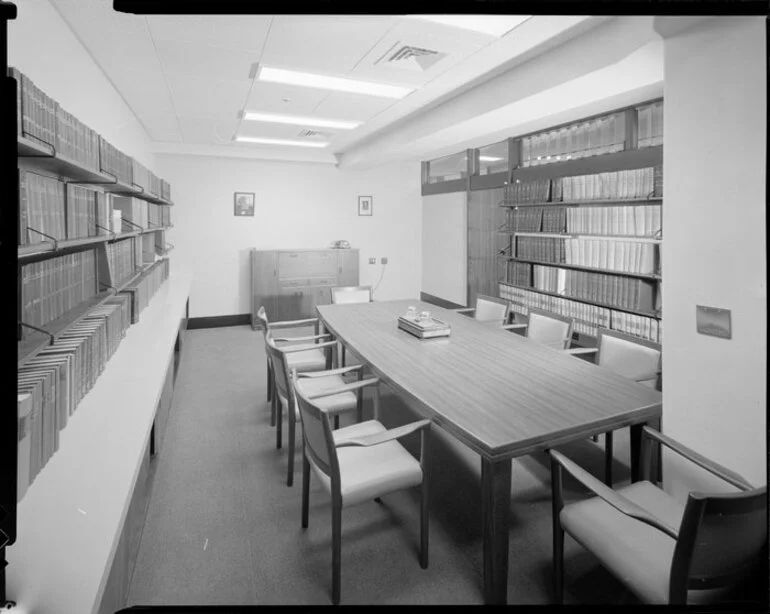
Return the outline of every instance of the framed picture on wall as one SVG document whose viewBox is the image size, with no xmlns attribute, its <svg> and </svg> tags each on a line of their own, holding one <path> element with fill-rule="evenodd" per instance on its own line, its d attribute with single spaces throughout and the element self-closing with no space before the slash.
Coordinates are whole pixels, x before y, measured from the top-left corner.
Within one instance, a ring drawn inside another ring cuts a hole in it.
<svg viewBox="0 0 770 614">
<path fill-rule="evenodd" d="M 373 196 L 358 196 L 358 212 L 359 216 L 373 216 Z"/>
<path fill-rule="evenodd" d="M 234 192 L 234 216 L 254 216 L 255 200 L 255 193 Z"/>
</svg>

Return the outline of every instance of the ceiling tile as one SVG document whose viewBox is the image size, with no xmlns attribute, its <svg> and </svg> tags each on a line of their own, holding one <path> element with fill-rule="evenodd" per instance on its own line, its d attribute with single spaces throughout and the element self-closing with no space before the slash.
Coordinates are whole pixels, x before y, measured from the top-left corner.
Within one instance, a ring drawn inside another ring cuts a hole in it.
<svg viewBox="0 0 770 614">
<path fill-rule="evenodd" d="M 294 140 L 327 141 L 333 137 L 334 132 L 326 128 L 309 128 L 316 136 L 309 138 L 300 136 L 300 133 L 309 129 L 305 127 L 281 124 L 247 121 L 243 120 L 238 129 L 238 135 L 244 136 Z"/>
<path fill-rule="evenodd" d="M 151 15 L 146 18 L 152 37 L 157 41 L 186 41 L 204 45 L 208 44 L 226 46 L 259 52 L 263 46 L 273 16 L 256 15 Z"/>
<path fill-rule="evenodd" d="M 81 25 L 99 28 L 111 32 L 136 38 L 149 38 L 149 31 L 145 16 L 114 11 L 111 1 L 103 0 L 50 0 L 57 7 L 67 22 L 79 29 Z"/>
<path fill-rule="evenodd" d="M 317 106 L 329 95 L 328 91 L 311 88 L 255 81 L 246 105 L 246 110 L 285 114 L 304 115 L 312 114 Z"/>
<path fill-rule="evenodd" d="M 349 73 L 387 31 L 397 23 L 398 18 L 387 16 L 276 16 L 270 31 L 261 61 L 265 65 L 305 71 L 342 75 Z"/>
<path fill-rule="evenodd" d="M 379 97 L 333 92 L 328 95 L 314 110 L 313 115 L 318 117 L 359 121 L 365 122 L 395 104 L 399 101 Z"/>
<path fill-rule="evenodd" d="M 250 82 L 250 71 L 253 63 L 257 61 L 258 55 L 254 52 L 228 47 L 196 43 L 159 40 L 155 44 L 158 57 L 166 74 L 171 75 L 188 75 L 210 77 L 224 79 L 241 80 L 245 82 Z"/>
<path fill-rule="evenodd" d="M 238 118 L 226 119 L 205 118 L 197 117 L 179 117 L 179 124 L 182 133 L 183 141 L 190 144 L 203 144 L 220 145 L 232 143 L 232 138 L 237 128 L 239 122 Z"/>
<path fill-rule="evenodd" d="M 177 75 L 168 75 L 167 80 L 174 107 L 179 116 L 211 116 L 219 118 L 226 117 L 237 118 L 237 113 L 241 110 L 251 88 L 251 82 Z"/>
<path fill-rule="evenodd" d="M 147 130 L 152 140 L 166 142 L 181 142 L 182 140 L 176 116 L 174 115 L 154 115 L 152 116 L 145 116 L 140 118 L 141 122 Z"/>
<path fill-rule="evenodd" d="M 153 115 L 176 114 L 165 80 L 158 70 L 154 73 L 135 70 L 128 70 L 123 67 L 119 69 L 110 69 L 111 79 L 116 88 L 137 117 Z M 137 87 L 137 83 L 141 83 L 142 87 Z"/>
</svg>

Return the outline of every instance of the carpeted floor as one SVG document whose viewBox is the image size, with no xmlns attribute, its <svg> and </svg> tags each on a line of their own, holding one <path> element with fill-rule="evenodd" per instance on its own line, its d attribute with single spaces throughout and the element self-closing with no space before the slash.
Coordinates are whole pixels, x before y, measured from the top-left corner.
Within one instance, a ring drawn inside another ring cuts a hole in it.
<svg viewBox="0 0 770 614">
<path fill-rule="evenodd" d="M 297 455 L 294 487 L 286 487 L 287 448 L 275 449 L 275 429 L 270 427 L 266 394 L 265 356 L 262 334 L 245 326 L 187 331 L 166 437 L 161 445 L 145 525 L 128 596 L 128 605 L 193 604 L 330 604 L 331 585 L 331 535 L 330 502 L 317 481 L 311 481 L 309 529 L 300 527 L 301 451 Z M 479 462 L 471 453 L 457 455 L 458 448 L 435 436 L 431 454 L 430 565 L 426 571 L 419 567 L 419 490 L 398 492 L 342 511 L 342 604 L 479 604 L 483 603 Z M 545 453 L 513 460 L 508 598 L 509 604 L 549 604 L 551 600 L 551 520 L 549 467 Z M 632 604 L 637 601 L 587 552 L 568 536 L 565 541 L 565 603 Z M 561 450 L 601 479 L 603 475 L 603 443 L 578 442 Z M 383 394 L 384 420 L 389 427 L 415 418 L 409 409 L 385 389 Z M 628 480 L 628 432 L 615 433 L 615 483 Z M 586 493 L 575 482 L 565 479 L 566 500 L 584 497 Z M 417 453 L 419 435 L 405 444 Z"/>
</svg>

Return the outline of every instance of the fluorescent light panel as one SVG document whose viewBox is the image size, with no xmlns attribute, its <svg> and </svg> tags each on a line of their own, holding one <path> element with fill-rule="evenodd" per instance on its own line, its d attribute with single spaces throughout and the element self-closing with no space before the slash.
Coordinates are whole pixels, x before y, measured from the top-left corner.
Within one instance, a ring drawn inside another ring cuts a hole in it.
<svg viewBox="0 0 770 614">
<path fill-rule="evenodd" d="M 531 17 L 530 15 L 412 15 L 408 17 L 427 20 L 442 24 L 470 30 L 497 37 L 501 37 Z"/>
<path fill-rule="evenodd" d="M 254 112 L 244 112 L 244 120 L 267 122 L 285 124 L 343 129 L 352 129 L 360 126 L 363 122 L 319 118 L 295 116 L 273 114 Z"/>
<path fill-rule="evenodd" d="M 277 145 L 298 146 L 320 148 L 325 147 L 329 144 L 328 142 L 310 141 L 303 141 L 279 139 L 275 139 L 258 137 L 236 136 L 234 140 L 240 142 Z"/>
<path fill-rule="evenodd" d="M 262 81 L 280 83 L 322 89 L 376 96 L 395 99 L 402 98 L 411 92 L 413 88 L 376 83 L 295 71 L 261 66 L 257 78 Z"/>
<path fill-rule="evenodd" d="M 480 161 L 489 162 L 493 162 L 500 161 L 504 158 L 499 157 L 487 156 L 482 156 L 484 155 L 478 157 Z"/>
</svg>

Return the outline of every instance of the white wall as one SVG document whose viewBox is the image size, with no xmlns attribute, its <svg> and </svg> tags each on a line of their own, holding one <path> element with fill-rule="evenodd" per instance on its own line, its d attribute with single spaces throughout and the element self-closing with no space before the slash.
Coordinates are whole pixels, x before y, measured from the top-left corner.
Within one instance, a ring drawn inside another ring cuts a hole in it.
<svg viewBox="0 0 770 614">
<path fill-rule="evenodd" d="M 56 10 L 48 0 L 25 0 L 17 3 L 17 19 L 8 22 L 8 63 L 21 71 L 65 109 L 125 153 L 133 157 L 158 174 L 147 133 L 110 82 Z"/>
<path fill-rule="evenodd" d="M 376 286 L 382 270 L 379 257 L 389 257 L 382 280 L 374 297 L 379 300 L 418 297 L 420 288 L 420 163 L 394 164 L 367 171 L 343 170 L 327 165 L 157 154 L 159 173 L 172 183 L 175 206 L 172 212 L 173 229 L 168 240 L 175 245 L 172 268 L 179 266 L 192 272 L 193 278 L 190 302 L 191 318 L 250 313 L 250 249 L 324 248 L 343 238 L 360 251 L 360 284 Z M 236 217 L 233 213 L 233 195 L 235 191 L 256 193 L 255 217 Z M 358 216 L 358 195 L 373 196 L 373 216 Z M 377 257 L 377 265 L 368 265 L 368 257 Z"/>
<path fill-rule="evenodd" d="M 421 290 L 426 293 L 458 304 L 466 305 L 467 299 L 467 196 L 465 191 L 427 196 L 422 198 L 422 283 Z"/>
<path fill-rule="evenodd" d="M 716 18 L 665 40 L 665 103 L 663 312 L 664 318 L 663 365 L 664 372 L 663 427 L 665 433 L 759 485 L 766 482 L 766 374 L 767 307 L 766 284 L 766 85 L 765 19 L 761 17 L 747 18 Z M 726 340 L 696 333 L 696 304 L 730 309 L 732 313 L 732 339 Z M 666 459 L 663 467 L 667 490 L 679 496 L 690 488 L 713 488 L 713 483 L 674 459 Z"/>
</svg>

